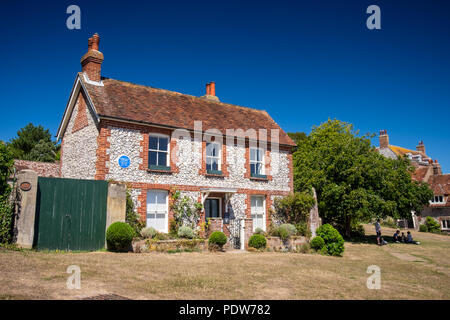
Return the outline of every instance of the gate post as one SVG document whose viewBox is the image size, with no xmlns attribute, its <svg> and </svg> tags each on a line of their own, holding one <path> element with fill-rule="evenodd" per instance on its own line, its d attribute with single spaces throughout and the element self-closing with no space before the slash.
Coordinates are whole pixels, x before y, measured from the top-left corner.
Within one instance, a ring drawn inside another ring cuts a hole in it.
<svg viewBox="0 0 450 320">
<path fill-rule="evenodd" d="M 312 188 L 314 200 L 314 206 L 311 208 L 309 216 L 309 222 L 311 233 L 311 239 L 315 237 L 317 228 L 320 226 L 320 219 L 318 209 L 316 192 L 314 188 Z"/>
<path fill-rule="evenodd" d="M 17 234 L 16 241 L 17 245 L 23 248 L 32 248 L 33 244 L 35 223 L 36 209 L 38 182 L 38 177 L 37 173 L 31 170 L 23 170 L 18 173 L 17 186 L 17 191 L 20 201 L 15 223 L 15 227 Z"/>
<path fill-rule="evenodd" d="M 106 225 L 106 229 L 113 223 L 118 221 L 125 222 L 126 214 L 126 185 L 121 183 L 108 183 L 107 208 Z"/>
</svg>

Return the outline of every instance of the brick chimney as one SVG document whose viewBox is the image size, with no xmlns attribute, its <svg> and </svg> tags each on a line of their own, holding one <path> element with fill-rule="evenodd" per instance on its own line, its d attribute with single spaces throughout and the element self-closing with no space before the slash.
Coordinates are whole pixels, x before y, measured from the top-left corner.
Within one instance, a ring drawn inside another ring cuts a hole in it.
<svg viewBox="0 0 450 320">
<path fill-rule="evenodd" d="M 203 96 L 203 98 L 216 101 L 219 101 L 219 99 L 215 94 L 215 82 L 210 82 L 206 84 L 206 95 Z"/>
<path fill-rule="evenodd" d="M 99 47 L 100 37 L 96 32 L 88 41 L 88 52 L 81 58 L 81 62 L 82 70 L 87 76 L 91 81 L 100 82 L 101 78 L 101 65 L 104 59 L 103 54 L 99 51 Z"/>
<path fill-rule="evenodd" d="M 442 170 L 440 165 L 437 160 L 434 160 L 433 167 L 433 174 L 436 175 L 442 175 Z"/>
<path fill-rule="evenodd" d="M 424 155 L 425 155 L 425 147 L 423 141 L 420 141 L 418 145 L 416 146 L 416 150 L 420 152 Z"/>
<path fill-rule="evenodd" d="M 380 149 L 383 148 L 387 148 L 389 145 L 389 138 L 387 132 L 387 130 L 380 130 L 379 141 Z"/>
</svg>

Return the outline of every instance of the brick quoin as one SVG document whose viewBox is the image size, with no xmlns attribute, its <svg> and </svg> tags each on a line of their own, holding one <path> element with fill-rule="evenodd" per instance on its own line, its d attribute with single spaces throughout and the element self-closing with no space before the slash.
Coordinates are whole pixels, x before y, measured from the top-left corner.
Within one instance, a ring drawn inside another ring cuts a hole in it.
<svg viewBox="0 0 450 320">
<path fill-rule="evenodd" d="M 111 136 L 111 130 L 101 125 L 99 134 L 97 138 L 97 149 L 96 154 L 97 158 L 96 165 L 96 173 L 94 179 L 99 180 L 105 180 L 106 176 L 109 172 L 109 169 L 106 164 L 110 159 L 110 155 L 108 154 L 108 150 L 110 147 L 110 143 L 107 138 Z"/>
</svg>

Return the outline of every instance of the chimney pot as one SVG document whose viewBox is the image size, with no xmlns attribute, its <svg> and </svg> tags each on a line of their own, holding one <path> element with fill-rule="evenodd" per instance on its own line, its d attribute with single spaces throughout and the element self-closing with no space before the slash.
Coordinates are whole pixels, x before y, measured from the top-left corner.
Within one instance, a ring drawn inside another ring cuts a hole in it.
<svg viewBox="0 0 450 320">
<path fill-rule="evenodd" d="M 210 95 L 210 83 L 207 83 L 206 86 L 206 95 Z"/>
<path fill-rule="evenodd" d="M 215 82 L 210 82 L 210 94 L 211 96 L 215 96 L 216 95 L 215 92 Z"/>
</svg>

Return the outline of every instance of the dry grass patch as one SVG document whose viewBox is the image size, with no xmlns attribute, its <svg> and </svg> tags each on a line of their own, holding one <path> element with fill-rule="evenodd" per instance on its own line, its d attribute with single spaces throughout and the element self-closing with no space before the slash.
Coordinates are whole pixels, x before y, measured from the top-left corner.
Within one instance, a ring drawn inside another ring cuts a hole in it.
<svg viewBox="0 0 450 320">
<path fill-rule="evenodd" d="M 450 299 L 449 261 L 450 237 L 424 233 L 412 232 L 415 240 L 421 241 L 422 245 L 391 244 L 381 247 L 368 243 L 347 243 L 343 258 L 323 256 L 316 254 L 272 253 L 178 253 L 174 254 L 156 253 L 141 254 L 100 252 L 84 253 L 61 253 L 0 250 L 0 299 L 75 299 L 105 294 L 113 294 L 134 299 L 344 299 Z M 366 288 L 367 267 L 373 264 L 380 266 L 382 275 L 382 290 L 370 290 Z M 66 290 L 67 270 L 68 265 L 79 265 L 82 272 L 82 288 L 78 290 Z M 390 236 L 395 229 L 383 228 L 383 232 Z M 373 226 L 366 226 L 368 235 L 373 235 Z"/>
</svg>

